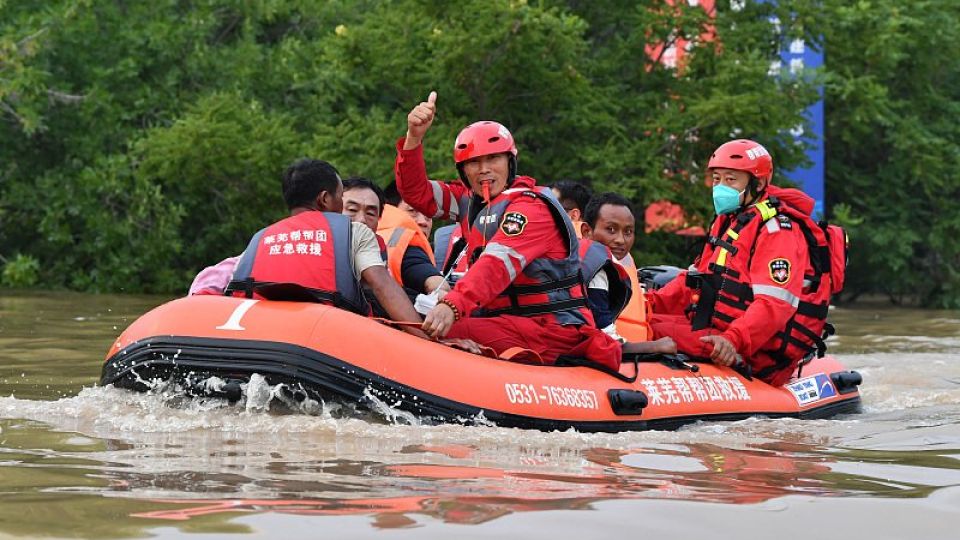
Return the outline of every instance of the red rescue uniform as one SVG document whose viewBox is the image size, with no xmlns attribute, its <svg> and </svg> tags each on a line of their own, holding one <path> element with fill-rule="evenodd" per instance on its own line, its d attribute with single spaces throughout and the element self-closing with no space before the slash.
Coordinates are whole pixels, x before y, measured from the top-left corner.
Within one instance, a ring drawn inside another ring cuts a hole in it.
<svg viewBox="0 0 960 540">
<path fill-rule="evenodd" d="M 516 346 L 534 351 L 543 363 L 553 364 L 560 355 L 578 356 L 617 369 L 621 358 L 621 346 L 596 327 L 584 301 L 582 283 L 578 276 L 577 242 L 568 218 L 558 217 L 544 196 L 537 195 L 535 179 L 524 176 L 516 177 L 510 188 L 493 199 L 486 215 L 484 202 L 460 181 L 446 183 L 430 181 L 426 175 L 421 146 L 405 151 L 400 140 L 395 168 L 398 189 L 406 202 L 425 215 L 459 221 L 468 241 L 467 252 L 460 261 L 470 269 L 444 298 L 464 316 L 451 328 L 449 337 L 473 339 L 501 353 Z M 545 298 L 553 303 L 552 312 L 536 313 L 535 305 Z M 533 291 L 540 282 L 554 288 L 538 293 Z M 577 281 L 568 280 L 570 270 Z"/>
<path fill-rule="evenodd" d="M 719 335 L 729 340 L 757 376 L 773 385 L 780 385 L 788 380 L 802 357 L 810 352 L 823 326 L 829 297 L 829 286 L 813 290 L 805 278 L 813 273 L 808 247 L 802 228 L 791 216 L 809 215 L 814 201 L 800 191 L 769 186 L 759 202 L 735 214 L 719 216 L 712 225 L 710 239 L 695 264 L 696 272 L 684 272 L 662 289 L 647 294 L 652 310 L 651 324 L 655 339 L 669 335 L 675 340 L 680 351 L 699 357 L 709 357 L 713 345 L 699 341 L 702 336 Z M 771 201 L 793 207 L 777 212 Z"/>
</svg>

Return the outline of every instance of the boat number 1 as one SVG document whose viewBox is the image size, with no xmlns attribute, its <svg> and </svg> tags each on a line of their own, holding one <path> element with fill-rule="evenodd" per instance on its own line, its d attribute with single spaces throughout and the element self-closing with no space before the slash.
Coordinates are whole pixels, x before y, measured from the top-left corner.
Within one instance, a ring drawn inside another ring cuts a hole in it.
<svg viewBox="0 0 960 540">
<path fill-rule="evenodd" d="M 253 305 L 259 301 L 256 299 L 247 299 L 238 305 L 224 324 L 215 328 L 219 330 L 225 330 L 242 331 L 246 328 L 240 325 L 240 321 Z"/>
</svg>

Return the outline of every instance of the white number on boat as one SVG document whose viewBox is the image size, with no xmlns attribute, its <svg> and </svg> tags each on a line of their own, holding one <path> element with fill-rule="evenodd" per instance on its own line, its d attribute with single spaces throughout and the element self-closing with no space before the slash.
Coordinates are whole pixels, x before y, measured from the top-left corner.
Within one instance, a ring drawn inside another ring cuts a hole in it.
<svg viewBox="0 0 960 540">
<path fill-rule="evenodd" d="M 506 395 L 510 403 L 524 405 L 546 403 L 553 406 L 559 406 L 592 409 L 599 409 L 599 404 L 595 392 L 591 390 L 576 389 L 572 388 L 543 385 L 538 389 L 533 384 L 513 383 L 505 383 Z"/>
<path fill-rule="evenodd" d="M 237 306 L 227 321 L 222 325 L 215 328 L 221 330 L 243 331 L 245 328 L 239 324 L 241 320 L 247 312 L 259 300 L 255 299 L 247 299 Z"/>
</svg>

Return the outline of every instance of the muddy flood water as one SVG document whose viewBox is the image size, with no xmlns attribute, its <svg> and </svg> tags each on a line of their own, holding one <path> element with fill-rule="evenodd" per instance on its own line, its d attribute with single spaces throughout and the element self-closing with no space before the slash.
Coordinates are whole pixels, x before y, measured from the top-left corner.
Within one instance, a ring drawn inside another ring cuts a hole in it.
<svg viewBox="0 0 960 540">
<path fill-rule="evenodd" d="M 960 531 L 960 314 L 870 306 L 833 309 L 831 316 L 840 333 L 830 341 L 832 354 L 863 375 L 863 413 L 827 420 L 753 419 L 737 422 L 691 424 L 679 431 L 611 434 L 555 433 L 488 427 L 398 425 L 381 418 L 337 418 L 325 410 L 310 414 L 276 414 L 259 403 L 228 404 L 209 400 L 171 404 L 169 398 L 96 386 L 105 352 L 121 329 L 165 298 L 0 291 L 0 537 L 115 538 L 599 538 L 956 539 Z"/>
</svg>

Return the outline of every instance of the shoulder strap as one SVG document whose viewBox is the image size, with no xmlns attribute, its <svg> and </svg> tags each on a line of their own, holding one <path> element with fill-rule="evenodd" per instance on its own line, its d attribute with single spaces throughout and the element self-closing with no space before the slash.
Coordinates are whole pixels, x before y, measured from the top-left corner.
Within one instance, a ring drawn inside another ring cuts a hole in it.
<svg viewBox="0 0 960 540">
<path fill-rule="evenodd" d="M 237 291 L 243 291 L 247 298 L 252 298 L 253 294 L 254 284 L 253 278 L 251 274 L 260 242 L 267 228 L 264 228 L 254 234 L 241 256 L 230 282 L 223 292 L 224 296 L 230 296 Z"/>
</svg>

